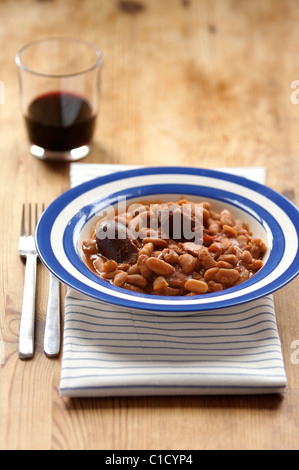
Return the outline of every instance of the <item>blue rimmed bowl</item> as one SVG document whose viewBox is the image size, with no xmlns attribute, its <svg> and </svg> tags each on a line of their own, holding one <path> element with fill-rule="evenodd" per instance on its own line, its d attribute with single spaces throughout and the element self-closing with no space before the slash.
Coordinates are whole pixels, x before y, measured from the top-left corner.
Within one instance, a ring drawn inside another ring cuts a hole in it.
<svg viewBox="0 0 299 470">
<path fill-rule="evenodd" d="M 297 276 L 299 271 L 299 211 L 290 201 L 268 187 L 244 178 L 219 171 L 179 167 L 144 168 L 124 171 L 93 179 L 66 192 L 56 199 L 46 210 L 41 218 L 36 231 L 36 243 L 39 256 L 44 265 L 66 285 L 86 295 L 102 301 L 128 308 L 147 310 L 167 315 L 187 315 L 193 312 L 207 311 L 242 304 L 267 295 L 283 287 Z M 88 236 L 95 221 L 106 208 L 112 207 L 125 198 L 128 203 L 137 202 L 169 201 L 177 199 L 182 196 L 193 201 L 210 201 L 215 209 L 228 208 L 236 218 L 240 218 L 248 222 L 254 237 L 258 237 L 264 240 L 268 248 L 264 260 L 264 267 L 250 279 L 239 285 L 219 292 L 206 294 L 200 296 L 166 297 L 140 294 L 116 287 L 96 276 L 87 266 L 83 260 L 81 249 L 82 240 Z"/>
</svg>

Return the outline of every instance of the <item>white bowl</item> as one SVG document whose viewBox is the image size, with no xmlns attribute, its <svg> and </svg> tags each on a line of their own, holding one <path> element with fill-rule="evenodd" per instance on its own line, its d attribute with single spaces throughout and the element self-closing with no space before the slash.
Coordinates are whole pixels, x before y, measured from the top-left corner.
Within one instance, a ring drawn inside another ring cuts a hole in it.
<svg viewBox="0 0 299 470">
<path fill-rule="evenodd" d="M 176 167 L 159 167 L 124 171 L 95 179 L 69 190 L 53 202 L 44 213 L 38 225 L 36 233 L 36 241 L 39 257 L 46 266 L 51 271 L 66 285 L 96 299 L 124 307 L 153 311 L 165 315 L 181 315 L 227 307 L 244 303 L 267 295 L 281 288 L 296 277 L 299 271 L 299 211 L 290 201 L 268 187 L 244 178 L 213 170 Z M 81 249 L 82 240 L 88 236 L 91 228 L 102 210 L 115 204 L 124 196 L 129 203 L 136 201 L 143 202 L 175 200 L 182 196 L 194 201 L 210 201 L 214 209 L 228 208 L 237 217 L 247 221 L 254 236 L 263 239 L 268 247 L 264 260 L 264 267 L 246 282 L 222 291 L 198 296 L 166 297 L 141 294 L 116 287 L 99 278 L 88 268 L 83 260 Z"/>
</svg>

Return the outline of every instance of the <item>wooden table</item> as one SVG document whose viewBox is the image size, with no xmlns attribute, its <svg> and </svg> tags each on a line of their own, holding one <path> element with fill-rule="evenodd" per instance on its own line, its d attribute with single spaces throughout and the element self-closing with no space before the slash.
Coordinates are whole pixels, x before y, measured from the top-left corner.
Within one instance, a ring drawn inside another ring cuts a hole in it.
<svg viewBox="0 0 299 470">
<path fill-rule="evenodd" d="M 60 359 L 52 360 L 45 357 L 42 349 L 48 286 L 48 274 L 42 264 L 38 266 L 36 330 L 36 353 L 33 360 L 25 362 L 18 359 L 18 337 L 23 290 L 24 266 L 17 252 L 22 202 L 42 201 L 48 204 L 69 187 L 69 164 L 52 164 L 39 161 L 30 155 L 19 105 L 17 72 L 13 57 L 20 47 L 33 39 L 49 36 L 76 36 L 96 43 L 104 53 L 100 111 L 93 152 L 83 161 L 92 162 L 166 165 L 171 164 L 205 167 L 266 166 L 267 184 L 299 205 L 299 106 L 291 102 L 291 83 L 299 77 L 299 3 L 295 0 L 140 0 L 136 1 L 100 0 L 0 0 L 0 79 L 4 85 L 5 103 L 0 105 L 1 193 L 0 206 L 1 216 L 0 237 L 1 254 L 0 315 L 0 338 L 5 351 L 4 364 L 0 365 L 0 449 L 97 449 L 113 450 L 196 449 L 299 449 L 299 366 L 292 343 L 299 340 L 299 278 L 275 294 L 277 320 L 282 343 L 288 382 L 285 396 L 188 397 L 79 399 L 62 399 L 59 395 Z"/>
</svg>

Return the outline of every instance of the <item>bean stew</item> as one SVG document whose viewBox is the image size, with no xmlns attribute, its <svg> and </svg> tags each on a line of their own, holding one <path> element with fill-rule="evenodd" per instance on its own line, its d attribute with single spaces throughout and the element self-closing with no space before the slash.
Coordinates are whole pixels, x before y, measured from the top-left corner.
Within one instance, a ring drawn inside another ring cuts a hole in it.
<svg viewBox="0 0 299 470">
<path fill-rule="evenodd" d="M 175 202 L 146 204 L 133 204 L 126 206 L 125 210 L 106 217 L 99 218 L 88 238 L 83 241 L 82 248 L 84 259 L 88 267 L 102 279 L 118 287 L 145 294 L 168 296 L 182 296 L 199 295 L 223 290 L 237 285 L 249 279 L 263 267 L 263 259 L 268 246 L 259 238 L 254 238 L 246 221 L 235 219 L 230 210 L 226 209 L 220 211 L 214 210 L 210 202 L 195 203 L 182 198 Z"/>
</svg>

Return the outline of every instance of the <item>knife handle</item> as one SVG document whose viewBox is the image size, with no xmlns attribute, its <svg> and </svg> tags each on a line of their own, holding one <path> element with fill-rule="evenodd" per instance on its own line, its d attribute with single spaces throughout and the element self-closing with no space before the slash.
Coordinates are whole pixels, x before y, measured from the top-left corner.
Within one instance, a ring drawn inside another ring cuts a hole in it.
<svg viewBox="0 0 299 470">
<path fill-rule="evenodd" d="M 58 279 L 50 272 L 50 278 L 49 293 L 47 309 L 46 323 L 44 337 L 44 353 L 49 357 L 55 357 L 59 355 L 60 351 L 61 336 L 60 329 L 60 284 Z"/>
</svg>

